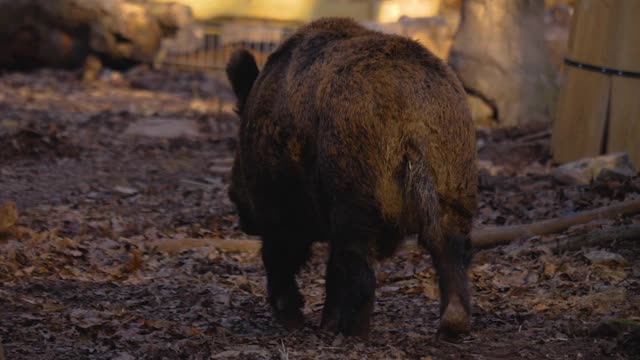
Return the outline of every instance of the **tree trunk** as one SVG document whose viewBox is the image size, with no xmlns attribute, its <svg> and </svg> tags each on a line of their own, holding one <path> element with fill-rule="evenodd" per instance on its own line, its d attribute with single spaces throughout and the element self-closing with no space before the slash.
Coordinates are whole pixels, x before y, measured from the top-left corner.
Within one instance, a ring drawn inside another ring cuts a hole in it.
<svg viewBox="0 0 640 360">
<path fill-rule="evenodd" d="M 515 125 L 533 121 L 543 121 L 549 118 L 552 102 L 556 92 L 552 69 L 544 40 L 544 2 L 537 0 L 463 0 L 461 23 L 455 36 L 449 58 L 449 63 L 457 73 L 469 94 L 486 103 L 493 109 L 495 120 L 501 125 Z"/>
</svg>

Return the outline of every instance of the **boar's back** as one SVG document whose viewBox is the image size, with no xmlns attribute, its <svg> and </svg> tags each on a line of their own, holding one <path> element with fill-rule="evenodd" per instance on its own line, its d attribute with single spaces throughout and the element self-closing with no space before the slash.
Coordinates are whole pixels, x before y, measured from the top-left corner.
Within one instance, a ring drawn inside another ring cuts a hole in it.
<svg viewBox="0 0 640 360">
<path fill-rule="evenodd" d="M 406 227 L 406 232 L 415 232 L 415 221 L 409 220 L 412 211 L 404 196 L 403 179 L 412 161 L 427 168 L 430 182 L 441 199 L 469 212 L 474 213 L 476 185 L 474 132 L 463 88 L 453 72 L 430 52 L 413 40 L 367 30 L 351 20 L 339 19 L 323 19 L 304 27 L 285 42 L 270 57 L 253 85 L 241 113 L 240 146 L 240 162 L 248 190 L 264 228 L 276 228 L 284 225 L 318 229 L 319 233 L 335 230 L 347 221 L 354 228 L 378 230 L 383 223 L 395 228 Z"/>
</svg>

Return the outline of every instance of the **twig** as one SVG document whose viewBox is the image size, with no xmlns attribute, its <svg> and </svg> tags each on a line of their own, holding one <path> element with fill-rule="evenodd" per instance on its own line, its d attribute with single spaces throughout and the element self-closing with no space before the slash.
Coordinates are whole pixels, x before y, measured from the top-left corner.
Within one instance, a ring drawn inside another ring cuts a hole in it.
<svg viewBox="0 0 640 360">
<path fill-rule="evenodd" d="M 548 138 L 551 136 L 551 131 L 547 129 L 548 130 L 544 130 L 524 136 L 518 139 L 518 141 L 525 142 L 526 142 L 543 139 Z"/>
</svg>

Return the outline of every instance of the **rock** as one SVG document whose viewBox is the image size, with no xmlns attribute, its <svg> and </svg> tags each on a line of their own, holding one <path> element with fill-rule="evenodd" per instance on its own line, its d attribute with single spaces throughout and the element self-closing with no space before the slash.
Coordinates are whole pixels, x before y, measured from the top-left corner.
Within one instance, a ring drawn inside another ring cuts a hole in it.
<svg viewBox="0 0 640 360">
<path fill-rule="evenodd" d="M 600 322 L 591 332 L 591 336 L 598 337 L 618 337 L 626 333 L 630 333 L 637 332 L 640 328 L 640 323 L 632 320 L 620 319 L 613 319 Z"/>
<path fill-rule="evenodd" d="M 504 167 L 500 166 L 495 166 L 491 161 L 487 160 L 478 160 L 478 169 L 481 174 L 485 173 L 491 176 L 496 176 L 504 172 Z"/>
<path fill-rule="evenodd" d="M 232 359 L 248 357 L 253 358 L 265 358 L 269 355 L 268 351 L 258 346 L 254 345 L 247 345 L 237 350 L 228 350 L 212 355 L 210 359 L 223 359 L 232 358 Z"/>
<path fill-rule="evenodd" d="M 621 347 L 627 351 L 631 354 L 632 353 L 637 354 L 637 349 L 640 349 L 640 327 L 637 322 L 634 329 L 623 335 L 621 342 Z"/>
<path fill-rule="evenodd" d="M 184 54 L 188 54 L 202 49 L 205 37 L 204 29 L 201 26 L 195 25 L 182 28 L 173 35 L 173 36 L 162 39 L 159 51 L 154 61 L 158 64 L 162 62 L 167 55 Z"/>
<path fill-rule="evenodd" d="M 122 352 L 117 355 L 117 356 L 112 359 L 115 360 L 135 360 L 135 357 L 130 354 L 125 352 Z"/>
<path fill-rule="evenodd" d="M 528 122 L 543 121 L 549 118 L 556 94 L 555 75 L 548 56 L 543 32 L 544 26 L 544 2 L 536 0 L 467 0 L 463 2 L 461 24 L 454 38 L 448 62 L 457 73 L 467 90 L 479 94 L 495 105 L 497 121 L 506 126 L 523 124 Z"/>
<path fill-rule="evenodd" d="M 128 196 L 132 196 L 138 193 L 139 191 L 135 189 L 129 187 L 123 186 L 116 186 L 112 189 L 115 191 L 123 195 Z"/>
<path fill-rule="evenodd" d="M 103 64 L 99 58 L 93 55 L 89 55 L 85 60 L 83 68 L 83 81 L 91 82 L 97 80 L 103 68 Z"/>
<path fill-rule="evenodd" d="M 635 176 L 638 172 L 626 153 L 615 153 L 608 155 L 583 159 L 573 162 L 567 163 L 556 168 L 553 173 L 554 178 L 561 183 L 572 185 L 585 185 L 590 183 L 597 178 L 604 179 L 612 177 L 616 179 L 626 178 Z"/>
<path fill-rule="evenodd" d="M 216 176 L 222 177 L 225 178 L 229 178 L 231 174 L 231 171 L 232 167 L 230 166 L 222 166 L 214 165 L 209 168 L 209 172 Z"/>
<path fill-rule="evenodd" d="M 103 71 L 101 71 L 99 78 L 100 80 L 117 86 L 126 84 L 126 82 L 121 72 L 114 70 L 110 69 L 106 69 Z"/>
<path fill-rule="evenodd" d="M 143 119 L 132 124 L 126 129 L 125 134 L 130 135 L 170 139 L 184 137 L 200 137 L 201 135 L 197 121 L 192 120 L 169 118 L 152 118 L 150 119 Z"/>
<path fill-rule="evenodd" d="M 595 264 L 609 266 L 614 266 L 618 265 L 623 266 L 628 266 L 630 262 L 621 256 L 621 255 L 603 250 L 594 250 L 589 252 L 584 255 L 592 264 Z"/>
<path fill-rule="evenodd" d="M 167 33 L 174 33 L 180 29 L 186 28 L 192 26 L 194 23 L 194 19 L 192 11 L 190 7 L 185 5 L 171 2 L 172 3 L 164 3 L 152 2 L 146 5 L 149 11 L 158 21 L 163 30 Z"/>
<path fill-rule="evenodd" d="M 630 170 L 627 168 L 613 168 L 611 169 L 607 168 L 603 168 L 597 176 L 596 180 L 600 181 L 604 181 L 615 180 L 622 181 L 631 177 L 635 175 L 634 169 Z"/>
</svg>

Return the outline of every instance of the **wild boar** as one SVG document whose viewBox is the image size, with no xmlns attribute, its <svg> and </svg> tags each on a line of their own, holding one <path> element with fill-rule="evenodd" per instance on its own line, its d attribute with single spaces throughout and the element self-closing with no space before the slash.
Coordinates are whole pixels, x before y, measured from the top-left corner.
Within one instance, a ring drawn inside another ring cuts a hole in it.
<svg viewBox="0 0 640 360">
<path fill-rule="evenodd" d="M 440 292 L 440 332 L 454 334 L 470 332 L 470 298 L 467 282 L 467 269 L 471 260 L 470 229 L 476 207 L 477 175 L 475 135 L 463 88 L 451 69 L 420 44 L 407 38 L 371 31 L 348 19 L 330 18 L 315 21 L 293 34 L 269 58 L 260 72 L 253 57 L 246 49 L 235 52 L 227 65 L 227 74 L 237 98 L 237 111 L 241 119 L 238 146 L 228 195 L 237 208 L 242 231 L 262 238 L 262 258 L 267 274 L 268 298 L 276 319 L 287 329 L 303 326 L 303 300 L 294 277 L 310 256 L 310 245 L 316 241 L 329 241 L 330 249 L 326 275 L 326 296 L 321 323 L 323 328 L 349 335 L 365 335 L 369 331 L 376 281 L 370 262 L 391 256 L 406 235 L 417 234 L 419 241 L 430 253 L 438 275 Z"/>
</svg>

